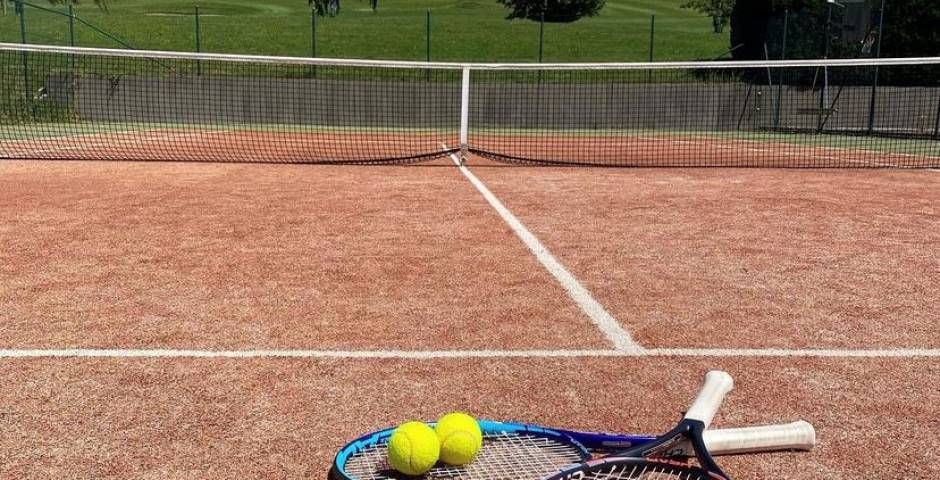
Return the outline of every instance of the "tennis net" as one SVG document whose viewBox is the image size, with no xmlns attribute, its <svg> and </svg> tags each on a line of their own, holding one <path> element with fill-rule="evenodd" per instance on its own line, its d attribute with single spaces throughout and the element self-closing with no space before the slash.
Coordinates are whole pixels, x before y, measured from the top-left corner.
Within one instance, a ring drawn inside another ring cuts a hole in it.
<svg viewBox="0 0 940 480">
<path fill-rule="evenodd" d="M 763 62 L 695 62 L 643 64 L 472 64 L 316 59 L 78 48 L 0 43 L 0 158 L 329 163 L 396 163 L 420 161 L 455 154 L 513 163 L 614 166 L 848 167 L 940 167 L 940 58 Z"/>
</svg>

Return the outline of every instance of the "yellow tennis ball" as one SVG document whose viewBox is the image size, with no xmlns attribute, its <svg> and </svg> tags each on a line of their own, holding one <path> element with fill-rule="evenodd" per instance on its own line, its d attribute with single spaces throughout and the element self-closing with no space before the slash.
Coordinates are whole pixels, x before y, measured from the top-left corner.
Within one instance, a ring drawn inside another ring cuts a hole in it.
<svg viewBox="0 0 940 480">
<path fill-rule="evenodd" d="M 440 455 L 440 443 L 434 430 L 423 422 L 412 421 L 400 425 L 392 434 L 388 442 L 388 460 L 394 469 L 404 474 L 412 476 L 422 475 L 431 469 L 438 460 Z"/>
<path fill-rule="evenodd" d="M 436 426 L 435 430 L 441 446 L 440 459 L 444 462 L 451 465 L 464 465 L 473 461 L 482 446 L 482 433 L 478 423 L 473 417 L 464 413 L 454 412 L 441 417 Z"/>
</svg>

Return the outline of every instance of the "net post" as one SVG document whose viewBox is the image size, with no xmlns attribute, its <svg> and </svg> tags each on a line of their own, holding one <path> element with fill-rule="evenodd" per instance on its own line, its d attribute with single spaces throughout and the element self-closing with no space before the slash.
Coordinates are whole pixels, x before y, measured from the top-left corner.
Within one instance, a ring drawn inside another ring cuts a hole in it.
<svg viewBox="0 0 940 480">
<path fill-rule="evenodd" d="M 468 151 L 469 106 L 470 74 L 470 66 L 463 66 L 462 70 L 461 93 L 460 118 L 460 128 L 459 133 L 460 155 L 459 160 L 461 164 L 465 163 L 467 157 Z"/>
</svg>

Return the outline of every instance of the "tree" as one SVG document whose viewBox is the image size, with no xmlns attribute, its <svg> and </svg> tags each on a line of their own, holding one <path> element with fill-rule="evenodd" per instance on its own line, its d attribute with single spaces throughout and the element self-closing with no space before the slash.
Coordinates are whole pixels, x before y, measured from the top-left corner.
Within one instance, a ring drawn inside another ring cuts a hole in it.
<svg viewBox="0 0 940 480">
<path fill-rule="evenodd" d="M 881 36 L 881 57 L 915 57 L 936 56 L 940 51 L 940 31 L 937 27 L 940 23 L 940 4 L 934 0 L 886 0 L 886 8 L 884 14 L 884 27 Z M 894 85 L 909 84 L 940 86 L 940 67 L 932 66 L 913 66 L 909 68 L 894 68 L 882 69 L 881 83 Z M 879 9 L 880 5 L 876 5 L 873 11 L 876 29 Z"/>
<path fill-rule="evenodd" d="M 728 24 L 735 4 L 735 0 L 688 0 L 680 6 L 681 8 L 692 9 L 712 17 L 714 33 L 723 33 L 724 27 Z"/>
<path fill-rule="evenodd" d="M 572 22 L 583 17 L 595 16 L 604 6 L 606 0 L 496 0 L 510 10 L 506 18 L 511 19 L 521 18 L 538 21 L 542 18 L 543 11 L 545 22 Z"/>
<path fill-rule="evenodd" d="M 872 56 L 876 49 L 866 54 L 859 43 L 841 38 L 843 9 L 821 0 L 749 0 L 736 3 L 731 15 L 731 42 L 734 60 L 761 60 L 765 58 L 765 44 L 770 58 L 805 59 L 821 58 L 828 53 L 828 58 L 852 58 Z M 940 22 L 940 4 L 935 0 L 885 0 L 884 28 L 878 33 L 881 0 L 868 0 L 870 32 L 881 42 L 881 57 L 905 57 L 936 56 L 940 50 L 940 29 L 935 28 Z M 892 68 L 882 69 L 879 80 L 882 85 L 940 85 L 940 68 L 933 66 L 920 67 Z M 784 24 L 787 28 L 786 52 L 782 50 Z"/>
<path fill-rule="evenodd" d="M 886 57 L 921 56 L 935 56 L 940 54 L 940 31 L 937 27 L 940 23 L 940 4 L 934 0 L 887 0 L 885 13 L 882 52 L 882 56 Z M 877 16 L 877 7 L 873 13 Z"/>
</svg>

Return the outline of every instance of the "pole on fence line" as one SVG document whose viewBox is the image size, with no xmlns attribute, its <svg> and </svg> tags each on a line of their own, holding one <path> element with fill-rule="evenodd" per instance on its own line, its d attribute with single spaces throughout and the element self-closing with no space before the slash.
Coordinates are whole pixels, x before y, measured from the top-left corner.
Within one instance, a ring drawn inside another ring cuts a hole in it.
<svg viewBox="0 0 940 480">
<path fill-rule="evenodd" d="M 194 6 L 195 32 L 195 49 L 197 53 L 201 53 L 201 37 L 200 14 L 200 10 L 198 5 Z M 197 75 L 202 75 L 201 61 L 197 60 L 196 67 L 197 65 Z"/>
<path fill-rule="evenodd" d="M 69 32 L 70 46 L 75 47 L 74 22 L 74 15 L 73 6 L 72 2 L 69 2 L 68 7 L 68 18 Z"/>
<path fill-rule="evenodd" d="M 783 92 L 784 70 L 780 68 L 780 72 L 778 80 L 778 90 L 774 124 L 775 129 L 779 129 L 781 111 L 783 98 Z M 785 8 L 784 15 L 780 60 L 786 60 L 789 10 Z"/>
<path fill-rule="evenodd" d="M 316 21 L 317 14 L 316 9 L 312 7 L 311 12 L 311 56 L 315 59 L 317 56 L 317 19 Z"/>
<path fill-rule="evenodd" d="M 426 59 L 429 63 L 431 60 L 431 11 L 429 8 L 426 13 Z"/>
<path fill-rule="evenodd" d="M 825 112 L 828 102 L 828 88 L 829 84 L 828 77 L 828 67 L 823 65 L 823 87 L 820 92 L 819 107 L 817 117 L 817 131 L 821 132 L 824 125 Z M 828 59 L 830 51 L 832 15 L 832 3 L 827 3 L 827 16 L 825 28 L 824 45 L 824 52 L 823 59 Z"/>
<path fill-rule="evenodd" d="M 936 117 L 935 124 L 934 133 L 934 137 L 939 140 L 940 140 L 940 97 L 938 97 L 938 101 Z"/>
<path fill-rule="evenodd" d="M 654 59 L 654 49 L 655 27 L 655 13 L 652 13 L 650 19 L 650 30 L 649 45 L 648 60 L 651 64 Z M 652 70 L 648 70 L 648 82 L 652 83 Z"/>
<path fill-rule="evenodd" d="M 195 50 L 197 53 L 201 52 L 201 35 L 200 14 L 200 10 L 197 4 L 194 8 L 195 32 Z"/>
<path fill-rule="evenodd" d="M 539 41 L 538 62 L 541 63 L 543 62 L 544 46 L 544 33 L 545 17 L 546 11 L 548 7 L 548 0 L 544 0 L 542 9 L 540 17 L 539 36 Z"/>
<path fill-rule="evenodd" d="M 312 5 L 311 12 L 311 57 L 316 58 L 317 56 L 317 42 L 316 19 L 317 15 L 315 6 Z M 316 79 L 316 65 L 312 65 L 311 68 L 312 77 Z"/>
<path fill-rule="evenodd" d="M 15 10 L 19 17 L 20 34 L 21 38 L 21 43 L 26 44 L 27 42 L 26 36 L 25 13 L 25 6 L 22 0 L 16 0 L 15 6 Z"/>
<path fill-rule="evenodd" d="M 773 87 L 773 79 L 772 70 L 769 64 L 766 69 L 767 78 L 768 82 L 768 92 L 772 91 Z M 763 46 L 765 61 L 770 62 L 769 49 L 767 42 L 764 42 Z M 762 102 L 762 93 L 759 89 L 756 96 L 758 96 L 757 103 L 759 111 L 762 111 L 763 107 Z M 739 126 L 744 117 L 742 112 L 742 114 L 739 118 Z M 758 118 L 755 122 L 759 122 L 762 120 Z"/>
<path fill-rule="evenodd" d="M 870 102 L 868 133 L 872 134 L 874 129 L 877 89 L 879 78 L 879 68 L 876 64 L 874 70 L 872 88 Z M 877 43 L 875 57 L 880 58 L 881 56 L 881 50 L 884 34 L 883 29 L 884 25 L 885 7 L 885 0 L 882 0 L 879 15 L 879 21 Z"/>
<path fill-rule="evenodd" d="M 15 0 L 15 10 L 19 15 L 20 34 L 21 44 L 26 44 L 27 40 L 25 18 L 25 6 L 22 0 Z M 28 55 L 26 51 L 21 52 L 22 56 L 24 83 L 24 99 L 28 104 L 30 96 L 31 88 L 29 77 Z"/>
<path fill-rule="evenodd" d="M 69 0 L 68 7 L 68 16 L 69 36 L 69 40 L 70 46 L 74 47 L 76 43 L 75 43 L 74 20 L 74 16 L 73 1 Z M 69 61 L 70 77 L 75 63 L 75 59 L 74 55 L 69 55 Z"/>
</svg>

